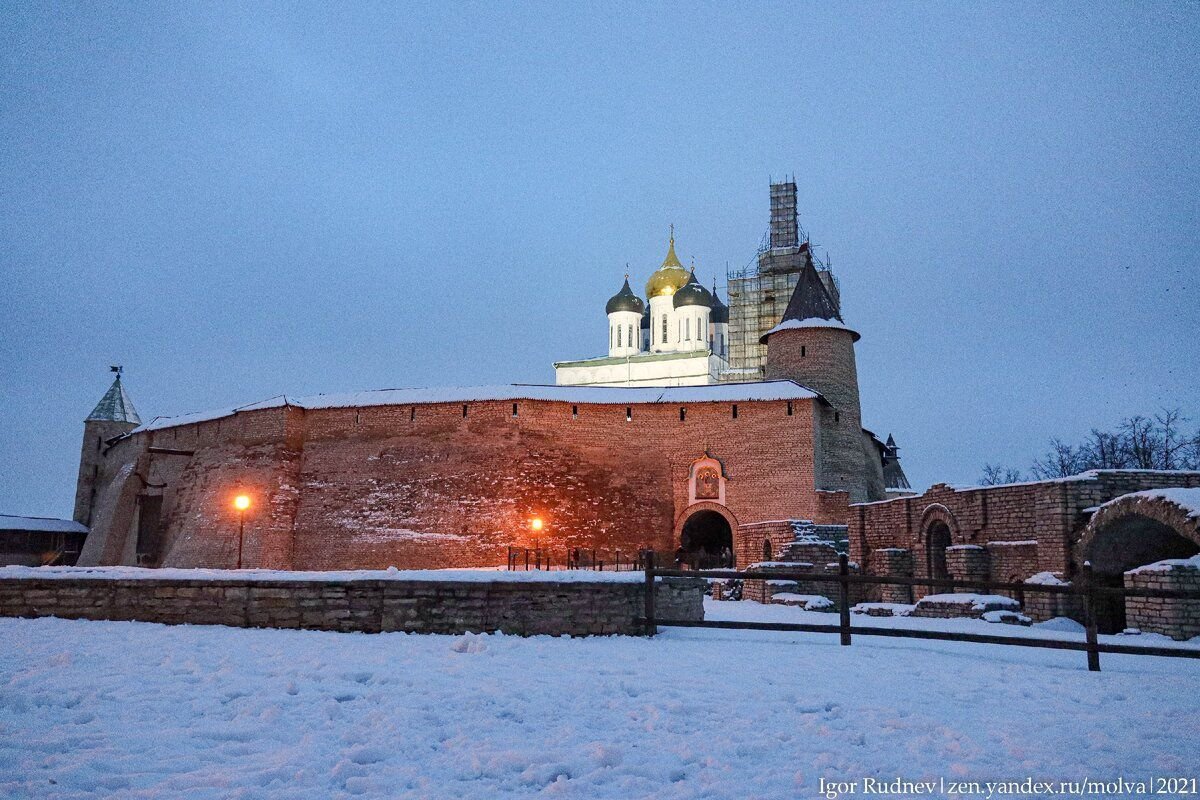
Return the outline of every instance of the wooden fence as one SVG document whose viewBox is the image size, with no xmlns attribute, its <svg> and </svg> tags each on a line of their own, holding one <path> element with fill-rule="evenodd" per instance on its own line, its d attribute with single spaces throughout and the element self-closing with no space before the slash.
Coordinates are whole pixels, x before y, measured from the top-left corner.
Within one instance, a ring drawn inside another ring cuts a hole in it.
<svg viewBox="0 0 1200 800">
<path fill-rule="evenodd" d="M 833 575 L 796 571 L 717 570 L 689 571 L 657 568 L 654 551 L 644 553 L 645 592 L 643 624 L 648 635 L 655 635 L 659 627 L 694 627 L 840 634 L 840 645 L 850 646 L 854 635 L 875 636 L 1021 646 L 1086 652 L 1089 671 L 1100 671 L 1099 653 L 1112 653 L 1200 659 L 1200 649 L 1153 646 L 1099 643 L 1096 620 L 1096 600 L 1102 596 L 1173 598 L 1200 601 L 1200 592 L 1153 589 L 1135 589 L 1102 586 L 1095 581 L 1090 562 L 1085 563 L 1078 579 L 1073 585 L 1053 585 L 962 581 L 950 579 L 886 577 L 850 574 L 846 555 L 839 555 L 839 574 Z M 1084 642 L 1055 639 L 851 625 L 849 595 L 851 585 L 896 585 L 1011 592 L 1018 597 L 1033 593 L 1076 595 L 1081 600 L 1085 613 L 1086 638 Z M 836 585 L 839 609 L 839 624 L 778 623 L 770 622 L 660 619 L 655 614 L 653 584 L 656 577 L 694 577 L 732 579 L 792 580 Z"/>
</svg>

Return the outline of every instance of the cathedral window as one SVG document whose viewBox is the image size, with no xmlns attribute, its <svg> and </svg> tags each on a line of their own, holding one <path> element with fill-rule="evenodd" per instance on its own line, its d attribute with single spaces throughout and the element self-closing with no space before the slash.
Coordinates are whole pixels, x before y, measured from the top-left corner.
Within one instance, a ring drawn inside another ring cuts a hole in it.
<svg viewBox="0 0 1200 800">
<path fill-rule="evenodd" d="M 632 325 L 627 325 L 627 340 L 630 347 L 634 347 L 634 341 L 635 343 L 634 334 L 634 329 Z"/>
<path fill-rule="evenodd" d="M 619 325 L 616 330 L 616 344 L 618 348 L 622 347 L 623 330 Z"/>
<path fill-rule="evenodd" d="M 613 346 L 614 342 L 614 330 L 612 326 L 610 326 L 610 350 Z"/>
<path fill-rule="evenodd" d="M 668 317 L 664 314 L 662 318 L 662 325 L 661 332 L 662 336 L 661 341 L 662 344 L 666 344 L 668 335 Z"/>
</svg>

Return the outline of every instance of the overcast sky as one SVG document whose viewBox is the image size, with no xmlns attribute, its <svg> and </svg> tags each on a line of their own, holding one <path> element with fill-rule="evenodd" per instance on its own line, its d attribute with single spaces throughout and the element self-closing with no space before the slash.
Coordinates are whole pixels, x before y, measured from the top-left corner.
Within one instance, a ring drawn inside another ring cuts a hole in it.
<svg viewBox="0 0 1200 800">
<path fill-rule="evenodd" d="M 841 280 L 845 320 L 863 334 L 857 353 L 866 426 L 896 436 L 913 484 L 975 481 L 984 461 L 1027 467 L 1053 434 L 1073 439 L 1128 414 L 1175 404 L 1200 417 L 1200 68 L 1200 5 L 1189 4 L 782 4 L 329 4 L 4 4 L 0 29 L 0 513 L 70 516 L 83 419 L 109 385 L 108 364 L 124 364 L 128 389 L 143 419 L 291 394 L 405 386 L 553 382 L 552 362 L 606 351 L 605 300 L 619 288 L 627 261 L 639 286 L 663 258 L 668 224 L 675 223 L 679 253 L 706 280 L 749 261 L 767 225 L 769 178 L 796 173 L 802 222 Z"/>
</svg>

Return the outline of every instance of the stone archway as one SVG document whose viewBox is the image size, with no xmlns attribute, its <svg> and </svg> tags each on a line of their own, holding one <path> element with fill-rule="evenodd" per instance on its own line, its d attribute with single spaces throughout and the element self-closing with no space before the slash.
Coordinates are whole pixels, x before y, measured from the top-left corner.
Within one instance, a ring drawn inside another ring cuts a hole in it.
<svg viewBox="0 0 1200 800">
<path fill-rule="evenodd" d="M 734 567 L 735 539 L 738 521 L 724 505 L 711 502 L 700 502 L 689 506 L 676 520 L 674 534 L 678 549 L 672 556 L 672 560 L 679 558 L 693 568 Z"/>
<path fill-rule="evenodd" d="M 1124 585 L 1124 573 L 1133 568 L 1165 559 L 1188 558 L 1200 552 L 1200 516 L 1193 516 L 1192 507 L 1171 497 L 1171 490 L 1152 490 L 1122 496 L 1102 506 L 1085 526 L 1073 551 L 1073 562 L 1076 567 L 1090 560 L 1096 581 L 1102 585 L 1120 587 Z M 1125 628 L 1125 610 L 1123 597 L 1102 597 L 1098 600 L 1097 623 L 1101 632 L 1114 633 Z"/>
<path fill-rule="evenodd" d="M 915 554 L 914 565 L 920 564 L 923 577 L 940 578 L 950 578 L 946 557 L 947 549 L 957 540 L 958 524 L 953 514 L 945 505 L 935 504 L 926 508 L 922 514 L 917 543 L 919 551 Z M 935 594 L 943 590 L 927 587 L 913 587 L 916 600 L 927 594 Z"/>
</svg>

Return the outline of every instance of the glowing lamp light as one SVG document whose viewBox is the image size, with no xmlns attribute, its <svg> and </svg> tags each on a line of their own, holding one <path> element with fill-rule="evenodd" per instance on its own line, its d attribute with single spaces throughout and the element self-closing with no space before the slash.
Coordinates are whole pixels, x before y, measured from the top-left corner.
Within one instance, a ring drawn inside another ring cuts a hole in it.
<svg viewBox="0 0 1200 800">
<path fill-rule="evenodd" d="M 537 531 L 541 531 L 544 526 L 543 520 L 539 517 L 535 517 L 531 519 L 530 526 L 532 530 Z"/>
<path fill-rule="evenodd" d="M 244 494 L 239 494 L 234 499 L 234 507 L 239 511 L 246 511 L 251 505 L 250 497 Z"/>
</svg>

